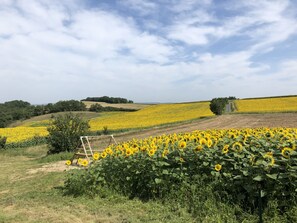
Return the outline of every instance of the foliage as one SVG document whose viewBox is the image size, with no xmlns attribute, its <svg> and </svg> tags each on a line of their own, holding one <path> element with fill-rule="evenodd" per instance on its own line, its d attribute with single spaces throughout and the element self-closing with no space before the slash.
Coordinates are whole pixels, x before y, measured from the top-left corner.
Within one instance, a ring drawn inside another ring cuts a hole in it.
<svg viewBox="0 0 297 223">
<path fill-rule="evenodd" d="M 8 144 L 7 144 L 5 148 L 8 149 L 23 148 L 28 147 L 35 146 L 39 145 L 44 144 L 47 142 L 46 137 L 34 136 L 32 138 L 25 140 L 17 142 L 12 142 Z"/>
<path fill-rule="evenodd" d="M 259 129 L 223 130 L 196 131 L 191 133 L 166 135 L 142 140 L 133 140 L 122 144 L 110 146 L 100 153 L 86 173 L 86 179 L 83 184 L 96 194 L 97 185 L 103 185 L 131 197 L 139 197 L 143 199 L 166 197 L 172 191 L 176 190 L 186 183 L 195 187 L 198 177 L 205 185 L 212 184 L 212 192 L 218 194 L 222 199 L 239 205 L 249 212 L 254 212 L 262 207 L 267 208 L 270 201 L 277 201 L 277 208 L 282 212 L 289 210 L 297 201 L 296 189 L 297 185 L 297 154 L 296 150 L 297 134 L 297 129 L 276 128 L 272 129 L 264 128 Z M 100 162 L 96 161 L 100 156 Z"/>
<path fill-rule="evenodd" d="M 19 100 L 13 100 L 15 101 L 11 101 L 0 104 L 0 128 L 6 127 L 14 121 L 23 119 L 27 119 L 33 116 L 43 115 L 43 114 L 59 112 L 66 111 L 85 111 L 86 107 L 84 103 L 79 101 L 74 100 L 64 101 L 60 101 L 55 104 L 50 103 L 46 105 L 35 105 L 37 106 L 32 105 L 28 102 L 23 101 Z"/>
<path fill-rule="evenodd" d="M 0 149 L 4 149 L 5 147 L 6 142 L 7 138 L 6 137 L 0 136 Z"/>
<path fill-rule="evenodd" d="M 65 151 L 73 151 L 79 146 L 80 142 L 79 136 L 86 135 L 89 127 L 88 123 L 78 116 L 71 113 L 65 113 L 67 114 L 55 116 L 52 122 L 52 125 L 47 128 L 49 135 L 47 139 L 48 145 L 49 143 L 50 148 L 48 152 L 50 154 L 57 153 Z"/>
<path fill-rule="evenodd" d="M 236 100 L 235 103 L 237 108 L 237 112 L 282 112 L 297 111 L 297 99 L 296 95 L 295 97 L 291 96 L 293 97 L 286 97 L 272 98 L 254 99 Z"/>
<path fill-rule="evenodd" d="M 115 104 L 120 103 L 133 103 L 133 101 L 125 99 L 126 98 L 114 97 L 102 96 L 104 97 L 88 97 L 82 101 L 88 101 L 103 102 Z"/>
<path fill-rule="evenodd" d="M 72 111 L 85 111 L 86 109 L 86 107 L 84 103 L 79 101 L 73 100 L 70 100 L 66 101 L 60 101 L 53 105 L 53 108 L 48 112 L 51 113 L 57 112 Z"/>
<path fill-rule="evenodd" d="M 223 113 L 228 102 L 228 98 L 215 98 L 211 100 L 210 105 L 210 110 L 216 115 L 222 115 L 222 113 Z"/>
</svg>

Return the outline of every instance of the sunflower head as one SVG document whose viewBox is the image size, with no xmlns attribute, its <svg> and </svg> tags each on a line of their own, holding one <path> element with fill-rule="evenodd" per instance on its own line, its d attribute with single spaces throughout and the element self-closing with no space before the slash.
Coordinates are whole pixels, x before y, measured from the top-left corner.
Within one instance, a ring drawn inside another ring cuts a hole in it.
<svg viewBox="0 0 297 223">
<path fill-rule="evenodd" d="M 68 160 L 64 163 L 68 166 L 69 166 L 73 163 L 69 160 Z"/>
<path fill-rule="evenodd" d="M 199 152 L 203 150 L 203 146 L 201 145 L 199 145 L 195 147 L 194 150 L 195 152 Z"/>
<path fill-rule="evenodd" d="M 229 150 L 229 145 L 225 145 L 222 150 L 222 152 L 223 154 L 227 154 Z"/>
<path fill-rule="evenodd" d="M 232 149 L 238 152 L 241 152 L 243 148 L 241 147 L 243 147 L 241 143 L 240 142 L 236 142 L 232 145 Z"/>
<path fill-rule="evenodd" d="M 283 148 L 281 153 L 283 157 L 288 158 L 286 159 L 290 158 L 290 156 L 293 151 L 293 149 L 286 147 L 284 148 Z"/>
<path fill-rule="evenodd" d="M 222 165 L 218 164 L 215 165 L 215 170 L 219 172 L 222 168 Z"/>
<path fill-rule="evenodd" d="M 179 144 L 179 147 L 183 149 L 186 148 L 187 144 L 185 141 L 181 141 Z"/>
<path fill-rule="evenodd" d="M 155 149 L 151 149 L 148 151 L 148 155 L 151 157 L 155 154 L 156 150 Z"/>
<path fill-rule="evenodd" d="M 93 159 L 96 160 L 98 160 L 100 158 L 100 154 L 98 153 L 94 153 L 93 155 Z"/>
<path fill-rule="evenodd" d="M 83 159 L 81 163 L 82 166 L 87 167 L 89 163 L 88 160 L 84 159 Z"/>
</svg>

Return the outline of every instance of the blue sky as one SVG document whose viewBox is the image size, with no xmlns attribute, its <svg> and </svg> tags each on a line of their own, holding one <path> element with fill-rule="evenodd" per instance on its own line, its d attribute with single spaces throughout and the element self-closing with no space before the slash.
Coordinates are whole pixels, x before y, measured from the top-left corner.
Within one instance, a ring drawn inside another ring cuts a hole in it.
<svg viewBox="0 0 297 223">
<path fill-rule="evenodd" d="M 92 0 L 0 0 L 0 76 L 1 80 L 0 95 L 0 103 L 11 100 L 20 99 L 35 104 L 54 102 L 61 100 L 78 99 L 103 95 L 127 98 L 136 102 L 177 102 L 209 100 L 215 97 L 235 96 L 239 98 L 297 94 L 297 0 L 251 0 L 247 1 L 227 0 Z"/>
</svg>

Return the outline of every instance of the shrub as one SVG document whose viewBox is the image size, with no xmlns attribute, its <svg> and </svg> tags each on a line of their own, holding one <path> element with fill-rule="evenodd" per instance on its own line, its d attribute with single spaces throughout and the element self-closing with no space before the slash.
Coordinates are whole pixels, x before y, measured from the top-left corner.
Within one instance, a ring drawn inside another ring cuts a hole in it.
<svg viewBox="0 0 297 223">
<path fill-rule="evenodd" d="M 5 148 L 6 140 L 8 138 L 0 136 L 0 149 L 4 149 Z"/>
<path fill-rule="evenodd" d="M 87 121 L 85 121 L 77 115 L 70 113 L 65 113 L 67 114 L 57 116 L 53 119 L 52 124 L 48 129 L 49 135 L 47 139 L 47 143 L 49 144 L 50 148 L 48 152 L 50 154 L 57 153 L 65 151 L 73 151 L 80 145 L 80 141 L 79 137 L 86 134 L 88 130 L 89 126 Z"/>
<path fill-rule="evenodd" d="M 228 98 L 215 98 L 211 100 L 210 105 L 210 110 L 216 115 L 222 115 L 223 112 L 228 102 Z"/>
<path fill-rule="evenodd" d="M 89 111 L 97 112 L 104 111 L 104 107 L 99 104 L 92 104 L 89 109 Z"/>
</svg>

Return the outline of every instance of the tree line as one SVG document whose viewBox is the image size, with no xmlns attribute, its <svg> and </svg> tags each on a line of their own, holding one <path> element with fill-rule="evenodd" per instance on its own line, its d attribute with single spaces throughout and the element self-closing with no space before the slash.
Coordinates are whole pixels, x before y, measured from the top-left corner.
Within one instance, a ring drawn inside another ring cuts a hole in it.
<svg viewBox="0 0 297 223">
<path fill-rule="evenodd" d="M 81 100 L 83 101 L 87 101 L 100 102 L 104 102 L 113 104 L 122 103 L 134 103 L 132 102 L 134 101 L 130 100 L 124 98 L 116 97 L 102 96 L 104 97 L 86 97 L 88 98 Z"/>
<path fill-rule="evenodd" d="M 31 118 L 31 117 L 41 115 L 59 112 L 70 111 L 85 111 L 86 107 L 84 103 L 80 101 L 72 100 L 64 101 L 60 101 L 56 103 L 51 103 L 44 105 L 32 105 L 28 102 L 20 100 L 15 100 L 3 103 L 0 103 L 0 128 L 6 127 L 13 122 L 19 120 Z"/>
</svg>

